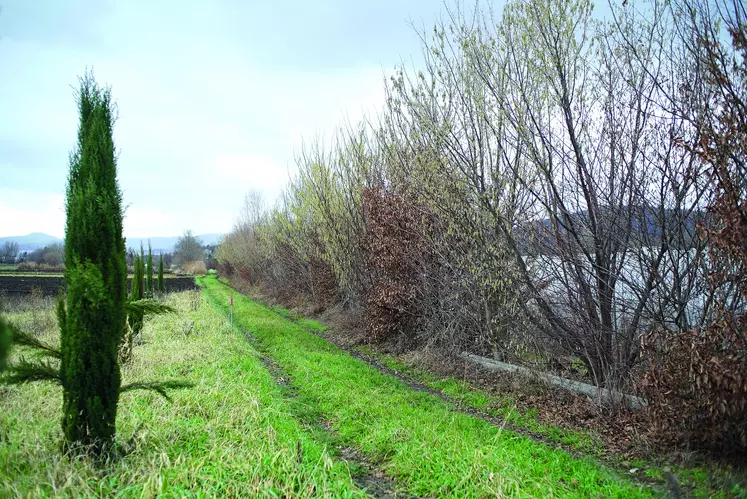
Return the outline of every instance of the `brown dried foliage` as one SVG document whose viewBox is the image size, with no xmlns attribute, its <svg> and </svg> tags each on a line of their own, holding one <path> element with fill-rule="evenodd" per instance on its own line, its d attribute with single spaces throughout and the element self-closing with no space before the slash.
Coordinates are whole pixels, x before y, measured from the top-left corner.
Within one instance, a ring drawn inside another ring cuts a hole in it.
<svg viewBox="0 0 747 499">
<path fill-rule="evenodd" d="M 694 445 L 707 447 L 720 446 L 747 449 L 747 358 L 744 354 L 744 341 L 734 339 L 732 326 L 723 321 L 702 331 L 695 330 L 673 335 L 661 329 L 643 337 L 642 349 L 647 360 L 647 369 L 643 377 L 642 387 L 648 399 L 653 433 L 669 441 L 683 441 Z M 742 317 L 742 329 L 745 324 Z"/>
<path fill-rule="evenodd" d="M 366 223 L 363 249 L 371 283 L 365 297 L 365 320 L 367 337 L 372 341 L 383 341 L 398 334 L 413 335 L 422 316 L 417 297 L 419 293 L 418 271 L 424 246 L 419 235 L 421 231 L 413 204 L 400 195 L 380 190 L 365 189 L 363 193 L 364 218 Z"/>
</svg>

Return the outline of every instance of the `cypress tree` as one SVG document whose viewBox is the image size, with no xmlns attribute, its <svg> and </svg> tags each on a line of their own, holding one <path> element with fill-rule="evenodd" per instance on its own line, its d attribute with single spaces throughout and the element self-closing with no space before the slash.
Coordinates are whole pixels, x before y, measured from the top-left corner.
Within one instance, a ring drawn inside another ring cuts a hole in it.
<svg viewBox="0 0 747 499">
<path fill-rule="evenodd" d="M 140 315 L 138 310 L 132 310 L 127 314 L 126 325 L 119 349 L 118 356 L 120 363 L 124 364 L 128 362 L 132 355 L 134 340 L 137 331 L 139 331 Z M 140 286 L 140 259 L 139 255 L 133 252 L 133 276 L 129 296 L 129 303 L 137 303 L 141 298 L 139 294 Z"/>
<path fill-rule="evenodd" d="M 159 260 L 158 279 L 158 290 L 159 294 L 163 295 L 165 293 L 164 278 L 163 258 L 163 254 L 160 254 Z"/>
<path fill-rule="evenodd" d="M 45 381 L 61 385 L 63 390 L 62 426 L 66 449 L 86 449 L 96 454 L 112 448 L 116 425 L 117 406 L 120 393 L 133 390 L 152 390 L 169 399 L 166 390 L 190 387 L 191 383 L 180 381 L 136 382 L 121 386 L 118 352 L 126 327 L 126 310 L 141 319 L 146 315 L 173 312 L 173 307 L 150 300 L 127 300 L 125 240 L 122 236 L 122 200 L 116 176 L 116 158 L 112 134 L 114 109 L 109 90 L 98 87 L 92 75 L 88 74 L 82 78 L 77 100 L 80 116 L 77 146 L 71 155 L 66 198 L 65 276 L 67 293 L 58 300 L 57 312 L 60 335 L 60 348 L 40 341 L 35 335 L 27 333 L 0 319 L 0 367 L 5 369 L 0 381 L 11 384 Z M 10 341 L 15 345 L 34 349 L 38 358 L 32 362 L 23 358 L 10 365 L 6 364 Z M 141 253 L 135 276 L 139 282 L 132 290 L 142 298 L 143 260 Z"/>
<path fill-rule="evenodd" d="M 13 336 L 11 327 L 4 321 L 3 317 L 0 316 L 0 374 L 4 371 L 7 364 L 7 360 L 9 356 L 10 349 Z"/>
<path fill-rule="evenodd" d="M 144 277 L 143 269 L 144 261 L 141 255 L 135 254 L 133 261 L 133 276 L 130 294 L 130 302 L 137 302 L 144 298 Z M 143 321 L 143 316 L 139 310 L 134 310 L 129 313 L 128 319 L 131 330 L 131 335 L 124 339 L 130 344 L 136 335 L 141 332 Z M 132 344 L 125 350 L 127 352 L 131 351 Z"/>
<path fill-rule="evenodd" d="M 149 240 L 149 248 L 146 267 L 147 267 L 146 292 L 146 298 L 153 298 L 153 280 L 154 274 L 152 254 L 152 250 L 151 245 Z"/>
<path fill-rule="evenodd" d="M 67 444 L 89 446 L 97 453 L 108 447 L 114 437 L 116 417 L 121 381 L 117 353 L 125 325 L 126 277 L 125 243 L 122 234 L 122 196 L 117 182 L 116 157 L 113 136 L 114 109 L 109 90 L 100 88 L 89 73 L 81 79 L 81 86 L 77 96 L 80 118 L 77 147 L 71 155 L 66 198 L 65 260 L 66 307 L 60 302 L 58 309 L 61 342 L 60 377 L 63 388 L 63 433 Z"/>
<path fill-rule="evenodd" d="M 140 256 L 138 269 L 139 275 L 139 280 L 138 299 L 142 299 L 146 297 L 145 288 L 145 264 L 146 260 L 142 243 L 141 244 Z"/>
<path fill-rule="evenodd" d="M 134 254 L 133 259 L 133 278 L 131 283 L 130 296 L 130 301 L 136 301 L 142 298 L 139 293 L 140 287 L 139 279 L 140 273 L 139 271 L 140 267 L 140 258 L 138 254 Z"/>
</svg>

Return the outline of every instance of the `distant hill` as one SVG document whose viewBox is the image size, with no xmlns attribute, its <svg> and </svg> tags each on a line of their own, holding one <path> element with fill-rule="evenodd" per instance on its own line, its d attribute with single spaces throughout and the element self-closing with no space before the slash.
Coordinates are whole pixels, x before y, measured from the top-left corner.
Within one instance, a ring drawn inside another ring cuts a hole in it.
<svg viewBox="0 0 747 499">
<path fill-rule="evenodd" d="M 54 243 L 63 243 L 62 239 L 46 234 L 37 232 L 22 236 L 16 236 L 0 237 L 0 246 L 7 241 L 13 241 L 19 243 L 19 251 L 32 251 Z M 174 237 L 126 238 L 126 248 L 139 249 L 141 242 L 146 250 L 148 245 L 148 240 L 150 239 L 152 249 L 157 253 L 162 252 L 171 252 L 178 239 L 179 235 Z M 216 233 L 196 235 L 206 245 L 216 245 L 224 234 Z"/>
<path fill-rule="evenodd" d="M 31 251 L 55 243 L 63 243 L 62 239 L 43 233 L 36 232 L 23 236 L 18 236 L 0 237 L 0 245 L 4 244 L 7 241 L 15 242 L 19 244 L 19 249 L 21 252 L 26 251 Z"/>
<path fill-rule="evenodd" d="M 597 221 L 610 235 L 615 234 L 622 241 L 629 237 L 626 245 L 660 246 L 663 234 L 678 235 L 681 239 L 671 239 L 668 244 L 691 247 L 697 236 L 697 226 L 702 223 L 707 224 L 709 219 L 708 214 L 703 211 L 685 212 L 667 208 L 663 209 L 651 207 L 624 207 L 613 210 L 600 210 L 597 216 Z M 517 229 L 516 234 L 517 243 L 522 254 L 541 254 L 552 255 L 558 252 L 555 228 L 553 229 L 550 219 L 546 218 L 527 223 Z M 594 251 L 588 211 L 571 213 L 570 218 L 581 242 L 590 252 Z M 565 230 L 561 224 L 557 233 L 564 234 Z M 567 233 L 565 239 L 572 239 Z M 629 230 L 630 234 L 625 233 Z"/>
</svg>

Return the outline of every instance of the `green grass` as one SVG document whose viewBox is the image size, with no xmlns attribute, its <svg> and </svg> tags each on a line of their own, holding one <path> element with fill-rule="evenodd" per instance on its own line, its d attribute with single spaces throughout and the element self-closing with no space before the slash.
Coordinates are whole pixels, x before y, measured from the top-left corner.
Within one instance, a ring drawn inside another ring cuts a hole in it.
<svg viewBox="0 0 747 499">
<path fill-rule="evenodd" d="M 271 310 L 292 321 L 307 329 L 318 332 L 324 332 L 328 328 L 317 321 L 293 314 L 293 313 L 286 309 L 278 306 L 272 306 Z"/>
<path fill-rule="evenodd" d="M 211 276 L 199 280 L 217 308 L 227 309 L 228 295 L 234 294 L 234 321 L 258 339 L 259 348 L 274 359 L 291 377 L 300 401 L 317 409 L 328 420 L 344 442 L 353 445 L 385 471 L 411 494 L 422 496 L 455 497 L 643 497 L 655 494 L 618 475 L 591 459 L 576 459 L 565 453 L 459 412 L 436 396 L 413 390 L 397 379 L 383 374 L 302 328 L 285 320 L 274 311 L 234 292 Z"/>
<path fill-rule="evenodd" d="M 389 368 L 406 375 L 433 389 L 441 392 L 462 404 L 504 419 L 514 426 L 525 429 L 567 446 L 580 453 L 599 458 L 605 453 L 603 441 L 596 432 L 555 426 L 541 422 L 535 409 L 520 410 L 511 394 L 498 394 L 480 389 L 465 380 L 450 376 L 442 377 L 398 357 L 380 352 L 369 346 L 360 346 L 358 351 L 376 359 Z M 628 462 L 613 455 L 605 455 L 604 460 L 616 463 L 616 467 L 625 470 L 637 469 L 635 476 L 667 484 L 666 469 L 675 475 L 680 487 L 693 497 L 726 498 L 747 498 L 747 491 L 744 487 L 746 476 L 744 471 L 737 471 L 717 463 L 700 466 L 693 464 L 686 466 L 673 466 L 668 460 L 651 456 L 646 459 L 641 458 Z M 272 306 L 273 311 L 311 330 L 322 332 L 328 329 L 323 324 L 295 315 L 283 308 Z"/>
<path fill-rule="evenodd" d="M 334 458 L 334 452 L 298 419 L 294 403 L 289 401 L 264 367 L 256 351 L 237 332 L 227 329 L 225 318 L 214 309 L 194 299 L 194 292 L 184 292 L 168 297 L 179 313 L 148 319 L 143 331 L 144 345 L 135 348 L 133 361 L 123 369 L 124 381 L 175 379 L 192 381 L 194 388 L 172 392 L 173 404 L 150 392 L 130 392 L 121 397 L 118 415 L 118 436 L 122 448 L 132 447 L 129 453 L 102 466 L 84 457 L 67 458 L 59 453 L 61 434 L 59 427 L 61 390 L 43 383 L 0 390 L 0 497 L 53 496 L 182 497 L 186 496 L 297 497 L 357 497 L 365 495 L 353 483 L 347 464 Z M 51 342 L 57 337 L 51 299 L 48 307 L 22 308 L 8 317 Z M 299 441 L 302 449 L 302 462 L 298 460 Z"/>
<path fill-rule="evenodd" d="M 369 347 L 360 347 L 360 351 L 365 354 L 376 358 L 386 366 L 401 373 L 405 374 L 429 387 L 439 391 L 459 402 L 505 420 L 516 427 L 525 429 L 554 441 L 568 446 L 575 451 L 595 456 L 601 455 L 603 451 L 603 444 L 599 436 L 590 431 L 584 431 L 544 424 L 540 421 L 536 410 L 530 409 L 522 411 L 517 406 L 513 397 L 509 394 L 493 394 L 475 387 L 467 381 L 452 376 L 440 377 L 424 369 L 404 362 L 393 356 L 377 352 Z"/>
<path fill-rule="evenodd" d="M 541 423 L 538 418 L 536 410 L 529 409 L 523 412 L 517 408 L 511 395 L 497 395 L 473 386 L 469 382 L 452 377 L 439 377 L 422 368 L 403 361 L 394 356 L 379 352 L 367 345 L 357 349 L 363 353 L 375 358 L 391 369 L 407 375 L 429 387 L 440 391 L 459 402 L 493 415 L 504 418 L 512 424 L 566 445 L 579 452 L 594 456 L 601 456 L 604 452 L 604 445 L 601 439 L 595 432 L 561 428 Z M 740 473 L 713 463 L 709 466 L 698 466 L 680 467 L 663 464 L 653 456 L 648 459 L 639 458 L 623 466 L 620 459 L 615 456 L 605 456 L 625 469 L 636 469 L 638 474 L 652 480 L 667 484 L 667 476 L 663 468 L 669 469 L 675 476 L 681 488 L 688 491 L 692 497 L 726 498 L 736 497 L 747 498 L 747 491 L 738 482 L 746 480 L 744 472 Z"/>
<path fill-rule="evenodd" d="M 685 484 L 691 491 L 692 497 L 706 497 L 714 499 L 741 498 L 747 498 L 747 490 L 735 481 L 740 478 L 744 481 L 744 475 L 737 477 L 729 469 L 716 469 L 705 467 L 695 467 L 693 468 L 679 469 L 675 468 L 672 471 L 680 482 Z M 662 473 L 659 469 L 652 468 L 651 474 Z"/>
</svg>

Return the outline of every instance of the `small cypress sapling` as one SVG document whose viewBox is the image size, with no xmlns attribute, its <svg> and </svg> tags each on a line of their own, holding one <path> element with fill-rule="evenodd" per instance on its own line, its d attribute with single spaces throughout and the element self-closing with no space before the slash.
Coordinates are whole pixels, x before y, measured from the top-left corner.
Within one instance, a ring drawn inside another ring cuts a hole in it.
<svg viewBox="0 0 747 499">
<path fill-rule="evenodd" d="M 127 326 L 125 330 L 119 350 L 119 360 L 122 364 L 128 362 L 131 357 L 135 335 L 140 332 L 142 326 L 143 318 L 137 310 L 128 312 L 127 321 Z M 133 278 L 131 284 L 129 302 L 133 303 L 137 302 L 143 298 L 141 294 L 142 287 L 141 284 L 141 271 L 140 273 L 141 263 L 140 256 L 136 253 L 133 258 Z"/>
<path fill-rule="evenodd" d="M 145 270 L 146 258 L 141 244 L 141 253 L 133 255 L 133 280 L 129 300 L 127 304 L 128 318 L 128 324 L 119 349 L 119 358 L 121 363 L 126 363 L 131 357 L 134 341 L 142 331 L 145 316 L 174 312 L 173 308 L 165 304 L 158 302 L 147 296 L 148 288 L 147 281 L 148 277 Z"/>
<path fill-rule="evenodd" d="M 158 279 L 158 291 L 160 295 L 164 295 L 165 291 L 163 259 L 163 254 L 160 254 L 159 260 Z"/>
<path fill-rule="evenodd" d="M 140 299 L 146 298 L 146 285 L 145 270 L 146 260 L 143 246 L 141 241 L 140 256 L 140 263 L 139 270 L 140 274 L 139 285 L 139 295 Z"/>
<path fill-rule="evenodd" d="M 134 253 L 133 260 L 133 277 L 131 282 L 130 297 L 130 301 L 135 301 L 141 299 L 139 292 L 140 288 L 139 279 L 139 267 L 140 269 L 139 255 Z"/>
<path fill-rule="evenodd" d="M 11 342 L 13 338 L 13 332 L 9 324 L 7 324 L 2 316 L 0 316 L 0 373 L 2 373 L 5 369 L 10 352 Z"/>
<path fill-rule="evenodd" d="M 7 365 L 10 354 L 11 347 L 14 335 L 14 330 L 11 324 L 6 321 L 4 317 L 0 314 L 0 376 L 3 372 Z M 2 304 L 0 301 L 0 312 L 2 312 Z"/>
<path fill-rule="evenodd" d="M 148 245 L 149 246 L 146 267 L 147 267 L 146 290 L 145 294 L 146 298 L 153 298 L 153 278 L 154 274 L 152 254 L 152 250 L 151 245 L 149 240 Z"/>
<path fill-rule="evenodd" d="M 135 256 L 134 264 L 133 287 L 131 295 L 131 301 L 135 302 L 145 298 L 144 289 L 145 289 L 144 278 L 144 273 L 143 269 L 144 265 L 144 259 L 141 250 L 141 254 Z M 143 317 L 139 317 L 137 313 L 133 313 L 135 321 L 139 324 L 133 327 L 136 333 L 139 332 L 142 322 Z"/>
</svg>

